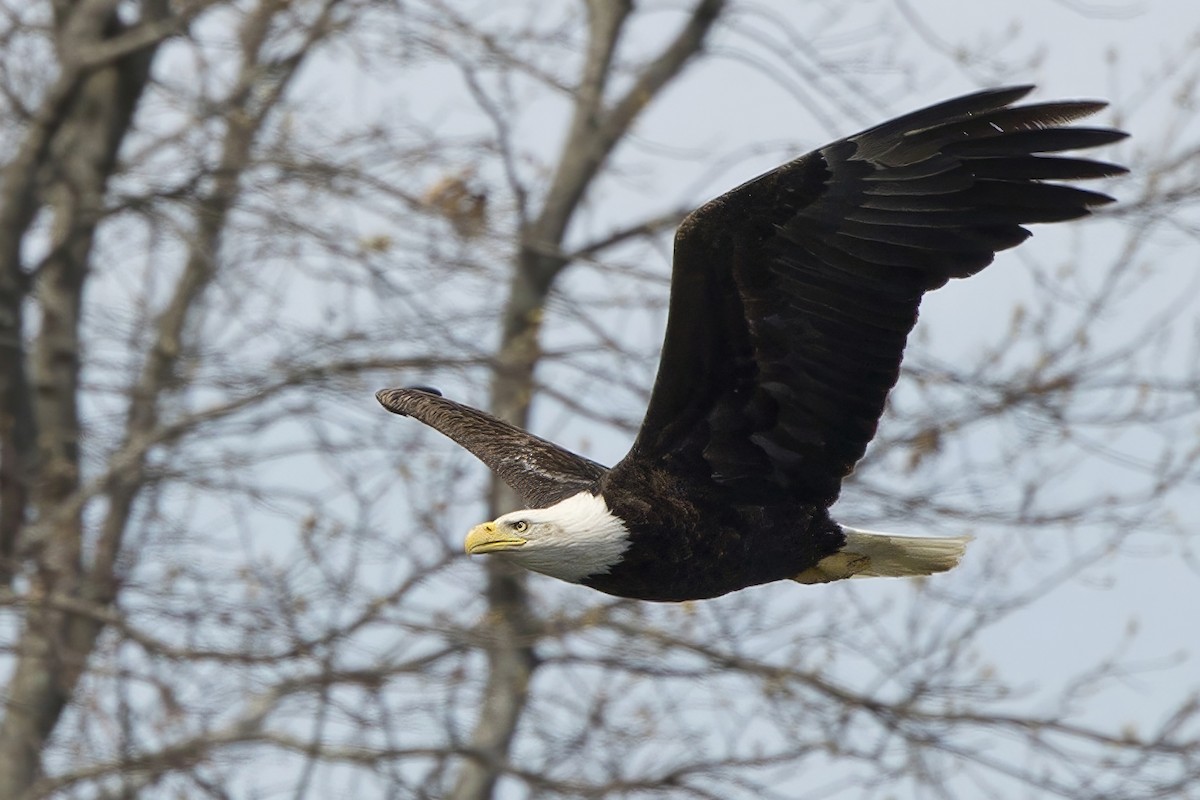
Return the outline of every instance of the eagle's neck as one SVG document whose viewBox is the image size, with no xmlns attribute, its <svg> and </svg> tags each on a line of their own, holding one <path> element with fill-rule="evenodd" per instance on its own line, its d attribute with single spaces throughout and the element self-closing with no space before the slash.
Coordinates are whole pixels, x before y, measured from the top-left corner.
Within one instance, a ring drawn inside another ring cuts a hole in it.
<svg viewBox="0 0 1200 800">
<path fill-rule="evenodd" d="M 551 546 L 518 550 L 513 552 L 514 559 L 528 568 L 569 582 L 578 582 L 589 576 L 607 574 L 619 563 L 630 543 L 629 532 L 623 521 L 612 513 L 603 497 L 583 491 L 546 508 L 527 513 L 531 518 L 553 521 L 560 530 Z"/>
</svg>

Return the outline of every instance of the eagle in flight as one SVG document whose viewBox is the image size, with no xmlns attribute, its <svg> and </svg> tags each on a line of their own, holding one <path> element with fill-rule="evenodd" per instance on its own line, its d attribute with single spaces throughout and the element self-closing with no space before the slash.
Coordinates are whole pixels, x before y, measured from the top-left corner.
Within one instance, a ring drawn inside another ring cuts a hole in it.
<svg viewBox="0 0 1200 800">
<path fill-rule="evenodd" d="M 901 116 L 817 149 L 737 187 L 689 214 L 676 231 L 668 321 L 661 361 L 645 418 L 629 453 L 611 469 L 426 388 L 386 389 L 376 395 L 386 409 L 437 428 L 484 462 L 530 506 L 474 527 L 466 538 L 466 552 L 504 558 L 533 570 L 618 596 L 659 601 L 698 600 L 781 579 L 813 584 L 854 576 L 914 576 L 946 571 L 960 560 L 967 537 L 906 537 L 858 530 L 834 522 L 828 511 L 874 434 L 925 292 L 984 269 L 998 251 L 1016 246 L 1031 235 L 1024 225 L 1078 219 L 1113 198 L 1063 182 L 1120 175 L 1124 167 L 1059 153 L 1114 143 L 1127 135 L 1117 130 L 1070 125 L 1104 107 L 1103 102 L 1071 101 L 1015 105 L 1033 86 L 984 90 Z"/>
</svg>

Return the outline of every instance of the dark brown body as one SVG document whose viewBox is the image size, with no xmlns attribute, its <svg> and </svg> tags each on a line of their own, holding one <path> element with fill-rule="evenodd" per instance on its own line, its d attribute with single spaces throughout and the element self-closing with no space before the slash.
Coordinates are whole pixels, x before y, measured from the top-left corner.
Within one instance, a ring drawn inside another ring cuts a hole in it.
<svg viewBox="0 0 1200 800">
<path fill-rule="evenodd" d="M 582 584 L 613 595 L 651 601 L 678 601 L 716 597 L 742 588 L 794 577 L 843 547 L 845 536 L 823 508 L 802 504 L 736 505 L 732 497 L 710 486 L 701 493 L 662 468 L 614 468 L 601 482 L 600 491 L 612 512 L 626 523 L 632 541 L 621 562 L 609 573 L 583 579 Z"/>
</svg>

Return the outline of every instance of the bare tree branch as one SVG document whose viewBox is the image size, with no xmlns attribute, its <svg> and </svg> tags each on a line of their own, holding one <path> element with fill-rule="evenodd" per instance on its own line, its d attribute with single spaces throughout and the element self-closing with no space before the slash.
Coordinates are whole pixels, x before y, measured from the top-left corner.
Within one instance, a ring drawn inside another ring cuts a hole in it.
<svg viewBox="0 0 1200 800">
<path fill-rule="evenodd" d="M 976 534 L 962 567 L 929 582 L 853 582 L 825 587 L 768 586 L 683 606 L 629 602 L 468 560 L 460 536 L 482 513 L 514 507 L 475 461 L 423 427 L 381 412 L 371 395 L 383 385 L 431 384 L 605 462 L 635 434 L 655 372 L 668 294 L 669 229 L 722 181 L 757 172 L 808 144 L 910 106 L 903 92 L 942 72 L 982 82 L 1044 46 L 1037 25 L 1005 27 L 1010 11 L 989 8 L 960 35 L 947 21 L 877 4 L 632 3 L 294 2 L 0 1 L 0 554 L 6 579 L 0 589 L 0 795 L 7 797 L 491 797 L 508 796 L 825 800 L 929 797 L 1191 797 L 1200 785 L 1200 719 L 1186 622 L 1174 613 L 1195 597 L 1200 347 L 1192 253 L 1198 237 L 1194 76 L 1200 60 L 1173 8 L 1174 37 L 1152 55 L 1138 41 L 1122 44 L 1137 62 L 1112 58 L 1114 118 L 1138 116 L 1134 138 L 1110 156 L 1135 170 L 1109 190 L 1123 205 L 1034 241 L 984 275 L 929 299 L 879 433 L 844 493 L 839 519 L 899 531 Z M 1056 51 L 1079 44 L 1057 27 Z"/>
</svg>

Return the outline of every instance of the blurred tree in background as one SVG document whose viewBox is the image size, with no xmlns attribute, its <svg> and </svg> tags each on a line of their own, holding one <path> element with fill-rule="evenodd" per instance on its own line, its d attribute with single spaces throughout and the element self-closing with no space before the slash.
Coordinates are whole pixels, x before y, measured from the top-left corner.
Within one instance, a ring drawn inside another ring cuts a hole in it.
<svg viewBox="0 0 1200 800">
<path fill-rule="evenodd" d="M 1194 111 L 1198 31 L 1175 20 L 1171 38 L 1092 65 L 1117 103 L 1105 123 L 1130 124 L 1137 138 L 1103 156 L 1132 165 L 1135 174 L 1110 187 L 1125 202 L 1097 218 L 1040 235 L 984 275 L 931 297 L 879 439 L 847 488 L 839 518 L 902 532 L 977 533 L 964 567 L 934 581 L 760 587 L 704 603 L 669 606 L 623 601 L 460 555 L 466 526 L 515 505 L 477 463 L 425 429 L 382 412 L 371 395 L 381 387 L 426 382 L 610 464 L 632 441 L 656 366 L 668 288 L 670 231 L 689 207 L 800 152 L 895 113 L 979 86 L 1036 79 L 1053 31 L 1058 49 L 1106 24 L 1116 41 L 1137 8 L 1036 4 L 1063 24 L 1008 25 L 1018 4 L 957 38 L 906 2 L 496 2 L 480 0 L 6 0 L 0 3 L 0 678 L 0 797 L 430 798 L 609 797 L 1200 797 L 1200 742 L 1194 636 L 1179 635 L 1200 598 L 1195 557 L 1200 416 L 1196 287 L 1200 146 Z M 1139 635 L 1150 622 L 1169 642 Z"/>
</svg>

